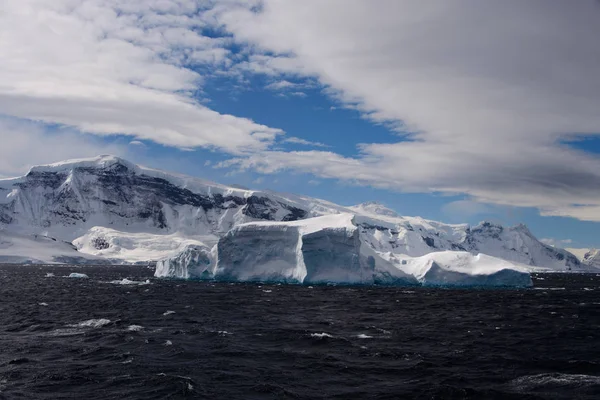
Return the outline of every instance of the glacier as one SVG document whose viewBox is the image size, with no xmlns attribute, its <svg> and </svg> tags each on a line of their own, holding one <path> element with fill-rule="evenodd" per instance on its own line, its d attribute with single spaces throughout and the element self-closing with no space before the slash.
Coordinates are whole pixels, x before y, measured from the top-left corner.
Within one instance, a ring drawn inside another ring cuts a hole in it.
<svg viewBox="0 0 600 400">
<path fill-rule="evenodd" d="M 587 272 L 592 269 L 591 263 L 581 261 L 570 252 L 541 243 L 524 225 L 506 227 L 485 221 L 475 226 L 464 224 L 447 224 L 418 217 L 403 216 L 379 203 L 371 202 L 349 207 L 310 197 L 270 191 L 259 191 L 223 185 L 205 180 L 143 167 L 114 156 L 99 156 L 33 167 L 25 176 L 0 180 L 0 262 L 145 263 L 157 263 L 156 276 L 189 279 L 233 279 L 256 280 L 270 276 L 276 280 L 290 282 L 323 282 L 334 278 L 346 282 L 400 283 L 419 279 L 405 267 L 415 259 L 446 252 L 465 253 L 475 257 L 491 256 L 528 270 Z M 432 261 L 433 271 L 439 268 L 446 270 L 444 260 Z M 484 265 L 473 258 L 468 265 Z"/>
</svg>

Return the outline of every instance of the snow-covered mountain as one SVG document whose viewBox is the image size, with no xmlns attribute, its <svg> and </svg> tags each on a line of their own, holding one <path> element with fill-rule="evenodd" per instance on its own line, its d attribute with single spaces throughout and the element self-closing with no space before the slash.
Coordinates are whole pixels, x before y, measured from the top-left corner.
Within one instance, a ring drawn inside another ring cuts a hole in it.
<svg viewBox="0 0 600 400">
<path fill-rule="evenodd" d="M 364 242 L 376 253 L 417 257 L 440 251 L 464 251 L 475 255 L 481 253 L 522 264 L 558 270 L 578 270 L 584 267 L 576 257 L 566 251 L 540 243 L 524 225 L 507 228 L 487 222 L 472 227 L 465 224 L 452 225 L 415 217 L 405 217 L 377 203 L 367 203 L 352 207 L 345 207 L 322 200 L 296 195 L 242 189 L 138 166 L 114 156 L 101 156 L 90 159 L 72 160 L 33 168 L 23 177 L 0 180 L 0 228 L 23 235 L 42 235 L 74 243 L 79 251 L 91 255 L 130 262 L 154 261 L 177 255 L 186 247 L 211 249 L 234 227 L 253 221 L 294 221 L 334 214 L 346 213 L 357 216 L 353 219 Z"/>
<path fill-rule="evenodd" d="M 600 268 L 600 249 L 578 248 L 567 248 L 566 250 L 576 256 L 580 260 L 582 264 L 592 267 L 596 268 Z"/>
</svg>

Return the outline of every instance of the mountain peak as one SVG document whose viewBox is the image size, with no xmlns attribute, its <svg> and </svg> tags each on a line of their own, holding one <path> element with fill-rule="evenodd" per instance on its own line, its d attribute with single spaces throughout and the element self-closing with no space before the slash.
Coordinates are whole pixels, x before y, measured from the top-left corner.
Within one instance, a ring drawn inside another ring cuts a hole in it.
<svg viewBox="0 0 600 400">
<path fill-rule="evenodd" d="M 73 159 L 58 162 L 49 164 L 35 166 L 30 169 L 29 174 L 33 173 L 48 172 L 56 172 L 69 171 L 76 168 L 94 168 L 101 169 L 108 168 L 114 165 L 121 165 L 129 169 L 134 170 L 138 167 L 136 165 L 120 157 L 112 155 L 101 155 L 89 158 Z"/>
</svg>

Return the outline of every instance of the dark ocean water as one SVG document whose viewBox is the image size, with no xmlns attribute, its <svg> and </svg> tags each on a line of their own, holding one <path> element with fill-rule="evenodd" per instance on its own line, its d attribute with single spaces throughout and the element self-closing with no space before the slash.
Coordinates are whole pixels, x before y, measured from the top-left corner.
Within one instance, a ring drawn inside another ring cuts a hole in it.
<svg viewBox="0 0 600 400">
<path fill-rule="evenodd" d="M 600 275 L 555 274 L 535 276 L 535 290 L 453 290 L 416 288 L 299 286 L 168 281 L 151 278 L 153 271 L 143 267 L 106 267 L 0 266 L 0 399 L 120 399 L 217 398 L 221 399 L 416 398 L 432 399 L 461 398 L 600 399 Z M 122 285 L 108 282 L 125 278 L 150 283 L 142 285 Z M 63 278 L 71 272 L 85 272 L 91 279 Z"/>
</svg>

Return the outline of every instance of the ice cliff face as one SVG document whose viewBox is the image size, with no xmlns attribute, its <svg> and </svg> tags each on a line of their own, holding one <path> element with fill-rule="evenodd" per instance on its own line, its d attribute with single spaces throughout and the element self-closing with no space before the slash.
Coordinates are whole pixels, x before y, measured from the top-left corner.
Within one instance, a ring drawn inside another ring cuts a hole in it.
<svg viewBox="0 0 600 400">
<path fill-rule="evenodd" d="M 582 268 L 580 261 L 570 253 L 541 244 L 524 226 L 508 228 L 486 222 L 476 226 L 446 224 L 415 217 L 403 217 L 377 203 L 367 203 L 352 207 L 345 207 L 322 200 L 302 196 L 230 187 L 198 179 L 145 168 L 114 156 L 101 156 L 95 158 L 69 161 L 32 168 L 25 177 L 0 180 L 0 226 L 7 231 L 48 236 L 74 243 L 79 252 L 118 262 L 170 261 L 160 264 L 165 275 L 182 277 L 204 272 L 200 255 L 201 249 L 228 248 L 234 253 L 244 237 L 249 243 L 260 232 L 260 246 L 266 246 L 259 255 L 250 247 L 242 246 L 248 254 L 228 254 L 223 249 L 219 267 L 223 274 L 241 274 L 226 266 L 244 262 L 251 258 L 264 263 L 263 268 L 280 263 L 298 265 L 296 258 L 301 237 L 301 253 L 306 270 L 304 278 L 313 281 L 326 278 L 327 271 L 320 264 L 322 255 L 330 250 L 330 265 L 345 263 L 352 266 L 348 276 L 360 276 L 370 264 L 355 254 L 389 254 L 397 256 L 421 257 L 433 252 L 462 251 L 475 255 L 482 253 L 517 263 L 557 270 L 578 270 Z M 352 227 L 339 230 L 333 225 L 308 234 L 301 226 L 290 226 L 283 232 L 271 227 L 253 231 L 247 223 L 305 221 L 310 218 L 348 214 L 354 216 Z M 378 269 L 375 279 L 392 279 L 397 271 L 389 266 Z M 287 266 L 289 280 L 300 280 L 304 272 Z M 278 241 L 286 244 L 277 257 L 269 252 Z M 186 260 L 198 267 L 186 272 L 179 268 Z M 211 258 L 212 268 L 216 268 L 216 260 Z M 332 249 L 342 253 L 334 255 Z"/>
<path fill-rule="evenodd" d="M 346 283 L 371 284 L 375 282 L 376 260 L 373 253 L 365 252 L 358 228 L 352 222 L 353 214 L 339 214 L 307 219 L 302 221 L 273 223 L 259 222 L 244 224 L 233 229 L 218 242 L 218 261 L 214 276 L 220 279 L 250 281 L 271 281 L 301 283 L 325 283 L 329 282 Z M 416 283 L 413 278 L 399 273 L 395 278 L 405 284 Z M 381 263 L 387 263 L 381 259 Z"/>
</svg>

